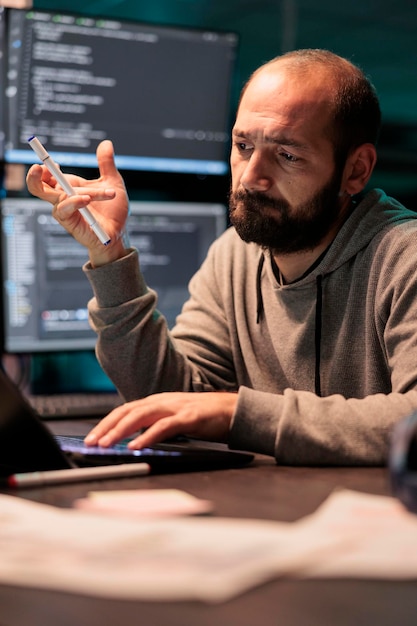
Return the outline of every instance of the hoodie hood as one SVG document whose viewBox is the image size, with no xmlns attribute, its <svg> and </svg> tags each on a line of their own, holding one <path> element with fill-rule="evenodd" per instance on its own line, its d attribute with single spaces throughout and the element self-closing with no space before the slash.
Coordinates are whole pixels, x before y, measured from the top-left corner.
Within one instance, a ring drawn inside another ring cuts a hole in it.
<svg viewBox="0 0 417 626">
<path fill-rule="evenodd" d="M 366 194 L 349 216 L 320 260 L 313 265 L 312 269 L 308 271 L 300 278 L 293 282 L 281 286 L 282 289 L 293 289 L 316 281 L 318 275 L 323 277 L 339 268 L 354 257 L 374 239 L 376 235 L 392 224 L 406 222 L 417 219 L 417 213 L 407 209 L 399 202 L 385 194 L 382 190 L 374 189 Z M 257 294 L 261 296 L 260 282 L 265 260 L 264 252 L 261 252 L 257 275 Z M 262 309 L 262 306 L 258 306 L 258 315 Z"/>
<path fill-rule="evenodd" d="M 411 221 L 409 219 L 417 219 L 417 214 L 407 209 L 399 202 L 385 194 L 382 190 L 374 189 L 365 196 L 348 218 L 336 236 L 322 261 L 311 274 L 310 280 L 314 280 L 318 274 L 325 275 L 337 269 L 352 258 L 356 256 L 359 251 L 364 248 L 373 240 L 376 235 L 392 224 Z"/>
<path fill-rule="evenodd" d="M 357 255 L 362 249 L 366 248 L 375 237 L 385 229 L 392 225 L 417 219 L 417 214 L 407 209 L 396 200 L 386 195 L 382 190 L 374 189 L 366 194 L 345 222 L 328 248 L 322 256 L 302 277 L 295 281 L 284 285 L 278 285 L 278 289 L 290 291 L 304 288 L 308 284 L 315 283 L 316 293 L 316 313 L 314 345 L 316 366 L 315 371 L 315 389 L 316 395 L 321 396 L 320 373 L 320 362 L 322 330 L 323 284 L 325 277 L 334 272 Z M 259 324 L 263 313 L 262 276 L 265 269 L 265 256 L 262 251 L 258 265 L 256 283 L 257 305 L 257 324 Z M 272 271 L 268 268 L 270 276 Z"/>
</svg>

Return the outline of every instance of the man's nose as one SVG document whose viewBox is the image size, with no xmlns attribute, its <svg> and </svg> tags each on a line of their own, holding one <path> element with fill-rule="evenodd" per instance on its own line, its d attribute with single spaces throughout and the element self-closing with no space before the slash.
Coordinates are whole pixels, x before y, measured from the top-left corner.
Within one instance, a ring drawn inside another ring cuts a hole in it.
<svg viewBox="0 0 417 626">
<path fill-rule="evenodd" d="M 260 152 L 254 151 L 247 162 L 243 173 L 240 180 L 241 185 L 248 191 L 264 191 L 269 190 L 273 183 L 273 179 L 271 171 L 271 165 L 266 157 Z"/>
</svg>

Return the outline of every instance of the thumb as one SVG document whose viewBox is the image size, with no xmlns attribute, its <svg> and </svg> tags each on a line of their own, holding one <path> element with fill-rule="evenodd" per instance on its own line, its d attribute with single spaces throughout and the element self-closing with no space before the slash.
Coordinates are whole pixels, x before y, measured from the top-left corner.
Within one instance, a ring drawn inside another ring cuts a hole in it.
<svg viewBox="0 0 417 626">
<path fill-rule="evenodd" d="M 109 140 L 103 140 L 97 147 L 96 153 L 100 176 L 104 178 L 111 178 L 118 175 L 118 171 L 115 164 L 114 155 L 114 150 L 113 143 Z"/>
</svg>

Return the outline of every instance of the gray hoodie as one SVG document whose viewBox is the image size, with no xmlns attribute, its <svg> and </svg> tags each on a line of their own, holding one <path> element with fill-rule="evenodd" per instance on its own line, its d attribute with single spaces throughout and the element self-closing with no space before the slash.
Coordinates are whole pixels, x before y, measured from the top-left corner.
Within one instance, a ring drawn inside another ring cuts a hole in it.
<svg viewBox="0 0 417 626">
<path fill-rule="evenodd" d="M 303 278 L 281 287 L 275 276 L 270 257 L 255 244 L 245 244 L 231 227 L 212 246 L 205 262 L 190 282 L 190 297 L 170 334 L 163 318 L 156 310 L 156 294 L 145 285 L 135 251 L 115 263 L 97 269 L 85 268 L 95 294 L 89 305 L 91 322 L 98 334 L 97 352 L 100 362 L 127 401 L 161 391 L 237 391 L 238 402 L 229 437 L 229 446 L 275 456 L 278 463 L 305 465 L 373 465 L 386 463 L 391 429 L 394 423 L 417 407 L 417 215 L 379 190 L 369 192 L 345 223 L 323 258 Z"/>
</svg>

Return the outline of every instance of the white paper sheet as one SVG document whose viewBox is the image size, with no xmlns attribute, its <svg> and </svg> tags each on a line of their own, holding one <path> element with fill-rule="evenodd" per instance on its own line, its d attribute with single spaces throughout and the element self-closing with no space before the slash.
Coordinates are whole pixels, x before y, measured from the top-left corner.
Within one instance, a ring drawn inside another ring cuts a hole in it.
<svg viewBox="0 0 417 626">
<path fill-rule="evenodd" d="M 27 501 L 16 497 L 2 495 L 0 499 L 0 582 L 12 584 L 66 590 L 84 594 L 110 597 L 155 600 L 203 600 L 209 602 L 223 601 L 256 585 L 305 562 L 309 547 L 295 544 L 289 540 L 290 526 L 273 522 L 214 518 L 179 518 L 130 521 L 111 516 L 96 515 L 74 510 L 56 508 Z M 330 544 L 325 537 L 321 542 L 324 549 Z M 310 552 L 316 553 L 321 547 L 316 545 Z"/>
<path fill-rule="evenodd" d="M 332 494 L 322 506 L 312 515 L 297 523 L 298 530 L 304 534 L 304 541 L 308 543 L 308 534 L 312 542 L 319 533 L 324 533 L 334 538 L 336 548 L 323 559 L 305 568 L 304 575 L 311 577 L 343 577 L 385 579 L 417 579 L 417 516 L 408 512 L 396 498 L 371 495 L 347 490 L 343 490 Z"/>
<path fill-rule="evenodd" d="M 146 600 L 200 600 L 208 602 L 221 602 L 276 576 L 381 578 L 390 579 L 417 579 L 417 517 L 407 512 L 395 499 L 347 491 L 335 492 L 314 514 L 292 524 L 255 520 L 244 520 L 217 518 L 128 519 L 42 505 L 11 496 L 0 495 L 0 582 L 32 587 L 65 590 L 89 595 Z"/>
</svg>

